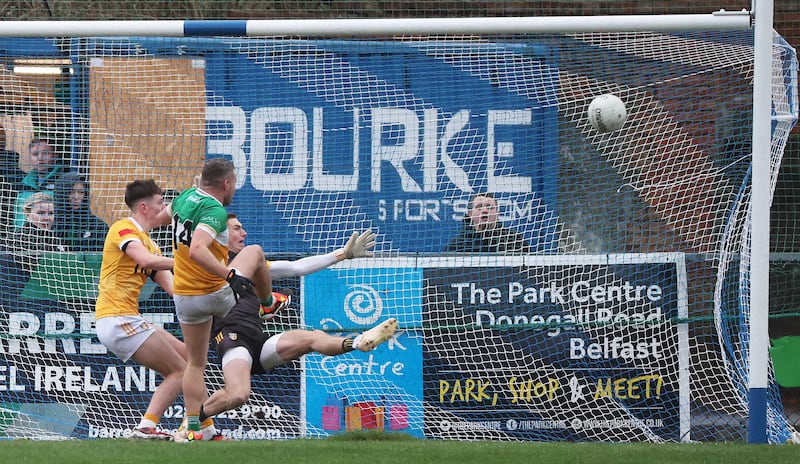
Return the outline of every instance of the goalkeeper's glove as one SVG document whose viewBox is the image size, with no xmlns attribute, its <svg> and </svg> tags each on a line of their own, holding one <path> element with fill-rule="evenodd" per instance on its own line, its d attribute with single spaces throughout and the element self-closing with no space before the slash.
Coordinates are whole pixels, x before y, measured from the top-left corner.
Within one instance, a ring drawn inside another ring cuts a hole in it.
<svg viewBox="0 0 800 464">
<path fill-rule="evenodd" d="M 262 302 L 259 309 L 259 317 L 262 319 L 267 321 L 271 319 L 280 311 L 288 307 L 291 302 L 291 297 L 277 292 L 272 292 L 272 304 L 267 306 Z"/>
<path fill-rule="evenodd" d="M 235 295 L 238 297 L 252 290 L 255 282 L 239 273 L 237 269 L 231 268 L 226 279 Z"/>
<path fill-rule="evenodd" d="M 338 250 L 336 254 L 338 260 L 375 256 L 372 250 L 376 243 L 376 236 L 370 228 L 360 234 L 358 232 L 354 232 L 344 247 Z"/>
</svg>

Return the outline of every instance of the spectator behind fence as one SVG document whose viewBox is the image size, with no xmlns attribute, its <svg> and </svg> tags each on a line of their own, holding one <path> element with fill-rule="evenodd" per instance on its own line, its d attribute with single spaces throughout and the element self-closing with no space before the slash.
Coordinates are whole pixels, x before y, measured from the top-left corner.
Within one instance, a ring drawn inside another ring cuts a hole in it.
<svg viewBox="0 0 800 464">
<path fill-rule="evenodd" d="M 30 196 L 23 207 L 25 218 L 23 226 L 15 230 L 6 241 L 6 252 L 12 255 L 23 273 L 26 282 L 37 263 L 42 253 L 51 252 L 64 252 L 68 250 L 52 230 L 54 222 L 55 206 L 52 198 L 48 193 L 38 192 Z"/>
<path fill-rule="evenodd" d="M 0 237 L 4 237 L 14 229 L 15 212 L 15 208 L 22 179 L 25 174 L 19 167 L 19 153 L 9 150 L 6 144 L 6 136 L 4 127 L 0 126 Z"/>
<path fill-rule="evenodd" d="M 89 206 L 88 185 L 84 178 L 77 172 L 67 172 L 59 176 L 55 183 L 54 195 L 55 205 L 55 215 L 54 232 L 71 251 L 82 252 L 102 251 L 108 228 L 107 224 L 93 214 Z"/>
<path fill-rule="evenodd" d="M 55 186 L 55 181 L 66 169 L 59 159 L 50 143 L 35 136 L 30 144 L 30 155 L 33 168 L 22 180 L 20 184 L 15 217 L 15 226 L 18 227 L 22 226 L 25 220 L 23 208 L 29 198 L 36 192 L 47 192 L 52 196 Z"/>
<path fill-rule="evenodd" d="M 0 181 L 9 184 L 15 189 L 18 189 L 26 173 L 20 169 L 19 162 L 19 153 L 8 149 L 6 142 L 6 135 L 4 127 L 0 126 Z"/>
<path fill-rule="evenodd" d="M 463 228 L 459 235 L 452 239 L 445 251 L 452 252 L 465 252 L 476 253 L 497 252 L 530 253 L 530 248 L 523 235 L 504 226 L 497 220 L 499 214 L 497 201 L 491 193 L 485 193 L 474 195 L 470 202 L 470 207 L 465 216 Z"/>
</svg>

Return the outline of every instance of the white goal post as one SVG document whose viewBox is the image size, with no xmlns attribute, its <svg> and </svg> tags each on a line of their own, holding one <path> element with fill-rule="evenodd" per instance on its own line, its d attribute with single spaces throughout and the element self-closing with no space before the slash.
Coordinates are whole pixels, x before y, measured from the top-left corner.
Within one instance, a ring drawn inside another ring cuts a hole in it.
<svg viewBox="0 0 800 464">
<path fill-rule="evenodd" d="M 754 38 L 753 125 L 753 176 L 752 181 L 753 199 L 751 204 L 752 226 L 751 239 L 751 260 L 750 271 L 752 278 L 751 291 L 749 385 L 749 405 L 748 442 L 753 443 L 767 443 L 766 423 L 767 419 L 767 399 L 769 360 L 769 294 L 770 216 L 771 194 L 774 184 L 770 171 L 771 153 L 766 147 L 772 144 L 771 122 L 772 110 L 770 92 L 772 57 L 771 45 L 772 41 L 773 0 L 757 0 L 753 2 L 755 9 Z"/>
<path fill-rule="evenodd" d="M 601 20 L 591 16 L 473 18 L 357 19 L 267 20 L 222 21 L 218 20 L 86 21 L 5 21 L 2 36 L 17 37 L 163 36 L 168 37 L 203 36 L 299 36 L 312 37 L 363 36 L 471 34 L 507 34 L 597 32 L 678 31 L 713 30 L 741 30 L 751 28 L 751 14 L 747 11 L 729 12 L 721 10 L 710 14 L 603 16 Z"/>
</svg>

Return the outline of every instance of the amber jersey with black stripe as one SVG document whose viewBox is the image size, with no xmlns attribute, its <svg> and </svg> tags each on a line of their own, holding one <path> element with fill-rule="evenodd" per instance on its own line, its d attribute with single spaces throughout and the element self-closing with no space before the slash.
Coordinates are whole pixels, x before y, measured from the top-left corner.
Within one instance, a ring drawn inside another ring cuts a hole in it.
<svg viewBox="0 0 800 464">
<path fill-rule="evenodd" d="M 140 267 L 124 250 L 133 240 L 141 243 L 151 254 L 162 255 L 159 247 L 133 218 L 127 218 L 116 221 L 109 230 L 105 239 L 103 251 L 99 285 L 99 292 L 96 304 L 96 319 L 111 316 L 139 315 L 139 296 L 147 278 L 154 275 L 155 271 Z"/>
</svg>

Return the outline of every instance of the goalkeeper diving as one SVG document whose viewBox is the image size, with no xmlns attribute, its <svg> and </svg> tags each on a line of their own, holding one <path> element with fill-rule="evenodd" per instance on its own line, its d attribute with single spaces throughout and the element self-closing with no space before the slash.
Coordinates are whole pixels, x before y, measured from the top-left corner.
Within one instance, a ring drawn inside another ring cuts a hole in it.
<svg viewBox="0 0 800 464">
<path fill-rule="evenodd" d="M 277 312 L 289 306 L 291 298 L 287 297 L 270 312 L 263 311 L 255 293 L 251 291 L 240 295 L 238 301 L 225 317 L 215 317 L 211 334 L 211 344 L 222 367 L 225 386 L 213 393 L 201 406 L 199 419 L 202 425 L 200 437 L 186 429 L 186 424 L 182 423 L 174 437 L 175 441 L 198 440 L 210 440 L 220 436 L 214 427 L 212 417 L 222 412 L 241 406 L 248 401 L 251 391 L 251 375 L 267 374 L 275 367 L 301 357 L 308 353 L 315 352 L 328 356 L 335 356 L 356 350 L 364 352 L 370 351 L 391 338 L 397 329 L 397 319 L 389 318 L 353 338 L 331 335 L 319 330 L 294 329 L 272 335 L 263 331 L 263 322 L 272 319 Z M 321 270 L 343 260 L 373 256 L 376 235 L 369 229 L 361 233 L 354 232 L 344 247 L 332 252 L 291 261 L 267 261 L 273 279 L 301 276 Z M 232 258 L 243 248 L 247 233 L 235 214 L 229 214 L 227 221 L 229 240 L 228 248 Z"/>
</svg>

